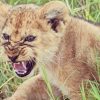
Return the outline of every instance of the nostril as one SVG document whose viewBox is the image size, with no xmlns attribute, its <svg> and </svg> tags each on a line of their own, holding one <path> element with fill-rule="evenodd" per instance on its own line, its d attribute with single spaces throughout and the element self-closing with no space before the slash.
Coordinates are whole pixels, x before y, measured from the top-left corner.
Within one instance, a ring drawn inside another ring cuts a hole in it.
<svg viewBox="0 0 100 100">
<path fill-rule="evenodd" d="M 12 57 L 8 56 L 9 59 L 13 62 L 15 62 L 18 56 L 14 56 Z"/>
</svg>

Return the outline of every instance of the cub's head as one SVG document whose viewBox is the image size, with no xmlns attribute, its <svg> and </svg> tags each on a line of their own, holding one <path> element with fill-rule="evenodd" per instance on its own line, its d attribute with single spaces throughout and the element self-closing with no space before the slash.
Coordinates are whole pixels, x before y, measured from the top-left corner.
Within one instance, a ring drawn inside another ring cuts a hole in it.
<svg viewBox="0 0 100 100">
<path fill-rule="evenodd" d="M 59 1 L 53 1 L 43 5 L 45 6 L 38 7 L 34 5 L 23 5 L 12 7 L 10 7 L 5 18 L 6 19 L 3 26 L 2 25 L 1 38 L 1 42 L 4 49 L 4 54 L 7 58 L 12 64 L 12 66 L 18 76 L 23 77 L 29 75 L 35 67 L 35 66 L 39 66 L 40 64 L 44 64 L 50 62 L 55 55 L 56 51 L 58 50 L 62 35 L 64 34 L 66 26 L 66 22 L 68 21 L 68 12 L 66 7 L 65 4 Z"/>
</svg>

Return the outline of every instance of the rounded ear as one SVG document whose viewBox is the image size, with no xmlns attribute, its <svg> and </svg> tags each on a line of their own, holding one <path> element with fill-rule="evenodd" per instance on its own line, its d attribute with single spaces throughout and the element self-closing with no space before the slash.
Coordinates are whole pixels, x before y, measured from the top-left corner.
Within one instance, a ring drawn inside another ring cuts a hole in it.
<svg viewBox="0 0 100 100">
<path fill-rule="evenodd" d="M 64 19 L 68 14 L 69 16 L 69 11 L 67 7 L 64 2 L 58 1 L 50 1 L 50 2 L 45 4 L 41 9 L 41 17 L 48 18 L 46 19 L 51 19 L 55 18 Z"/>
<path fill-rule="evenodd" d="M 64 27 L 65 27 L 65 23 L 66 23 L 68 19 L 69 21 L 69 11 L 67 7 L 64 2 L 58 1 L 51 1 L 47 3 L 43 6 L 41 8 L 40 6 L 39 13 L 39 17 L 42 19 L 48 20 L 47 21 L 51 26 L 52 29 L 56 32 L 62 33 L 60 32 L 62 32 Z"/>
<path fill-rule="evenodd" d="M 11 7 L 11 6 L 0 1 L 0 46 L 1 44 L 1 31 L 4 24 L 6 20 L 8 14 Z"/>
<path fill-rule="evenodd" d="M 0 1 L 0 32 L 1 30 L 1 29 L 5 21 L 8 14 L 8 12 L 11 7 L 10 5 L 3 3 Z"/>
<path fill-rule="evenodd" d="M 4 17 L 8 14 L 8 10 L 12 7 L 11 6 L 0 1 L 0 18 L 1 16 Z"/>
</svg>

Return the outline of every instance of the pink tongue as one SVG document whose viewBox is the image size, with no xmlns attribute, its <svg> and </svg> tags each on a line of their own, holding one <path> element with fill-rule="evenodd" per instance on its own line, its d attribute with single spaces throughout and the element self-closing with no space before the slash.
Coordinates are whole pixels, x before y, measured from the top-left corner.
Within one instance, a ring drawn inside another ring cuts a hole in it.
<svg viewBox="0 0 100 100">
<path fill-rule="evenodd" d="M 19 63 L 14 63 L 13 66 L 16 71 L 25 71 L 26 69 L 26 64 L 23 62 L 17 62 Z"/>
</svg>

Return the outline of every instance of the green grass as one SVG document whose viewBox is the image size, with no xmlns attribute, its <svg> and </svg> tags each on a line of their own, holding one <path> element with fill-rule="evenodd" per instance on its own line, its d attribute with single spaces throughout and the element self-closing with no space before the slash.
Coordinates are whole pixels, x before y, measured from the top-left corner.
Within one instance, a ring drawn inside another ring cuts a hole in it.
<svg viewBox="0 0 100 100">
<path fill-rule="evenodd" d="M 100 0 L 60 0 L 64 2 L 65 2 L 69 9 L 72 15 L 75 16 L 83 17 L 84 19 L 89 20 L 95 23 L 99 23 L 100 21 Z M 13 72 L 11 67 L 9 66 L 11 65 L 6 64 L 1 62 L 0 65 L 0 90 L 1 90 L 8 96 L 9 96 L 15 91 L 19 84 L 20 84 L 24 81 L 21 79 L 17 78 Z M 87 90 L 84 89 L 84 84 L 82 84 L 81 88 L 82 100 L 95 100 L 100 100 L 100 91 L 98 87 L 98 84 L 96 83 L 92 83 L 94 82 L 89 81 L 89 83 L 91 87 L 91 89 Z M 9 4 L 14 5 L 24 3 L 34 3 L 38 5 L 41 5 L 51 0 L 4 0 Z M 53 96 L 50 84 L 48 82 L 46 75 L 45 69 L 43 69 L 44 75 L 45 76 L 43 76 L 48 88 L 47 90 L 49 91 L 48 93 L 50 96 L 50 100 L 59 100 L 57 99 Z M 97 60 L 96 58 L 97 66 L 97 72 L 100 77 L 100 58 L 98 58 Z M 88 99 L 86 97 L 86 95 L 88 95 Z"/>
<path fill-rule="evenodd" d="M 81 91 L 82 100 L 96 100 L 100 100 L 100 87 L 99 89 L 100 85 L 100 84 L 99 84 L 96 82 L 94 82 L 89 80 L 85 82 L 88 84 L 87 87 L 88 87 L 89 84 L 91 88 L 90 89 L 86 88 L 86 86 L 84 86 L 84 82 L 83 81 L 80 89 Z M 88 98 L 89 99 L 87 99 L 87 98 Z"/>
<path fill-rule="evenodd" d="M 47 86 L 47 92 L 49 96 L 50 100 L 57 100 L 56 97 L 54 97 L 52 90 L 51 84 L 50 83 L 48 79 L 47 73 L 44 66 L 41 67 L 42 72 L 42 76 Z"/>
</svg>

